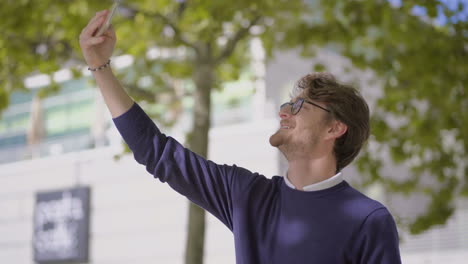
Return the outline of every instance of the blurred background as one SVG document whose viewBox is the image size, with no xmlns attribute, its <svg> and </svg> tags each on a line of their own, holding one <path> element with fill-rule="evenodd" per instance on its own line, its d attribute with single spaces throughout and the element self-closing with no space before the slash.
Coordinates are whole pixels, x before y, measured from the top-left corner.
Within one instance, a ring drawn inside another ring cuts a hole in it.
<svg viewBox="0 0 468 264">
<path fill-rule="evenodd" d="M 364 193 L 386 205 L 398 223 L 403 264 L 465 263 L 468 256 L 468 134 L 468 0 L 350 0 L 344 1 L 306 0 L 211 1 L 205 0 L 128 0 L 121 2 L 113 21 L 118 40 L 111 65 L 128 92 L 166 133 L 217 163 L 236 164 L 269 177 L 286 174 L 287 164 L 278 151 L 269 145 L 268 138 L 278 127 L 278 107 L 287 100 L 296 80 L 309 72 L 326 71 L 333 73 L 339 81 L 357 86 L 370 106 L 372 117 L 372 136 L 357 160 L 344 170 L 345 179 Z M 112 1 L 5 0 L 0 11 L 0 234 L 0 263 L 77 263 L 235 263 L 234 244 L 231 232 L 212 216 L 189 204 L 188 200 L 154 178 L 135 162 L 117 131 L 81 55 L 77 38 L 95 12 L 112 6 Z"/>
</svg>

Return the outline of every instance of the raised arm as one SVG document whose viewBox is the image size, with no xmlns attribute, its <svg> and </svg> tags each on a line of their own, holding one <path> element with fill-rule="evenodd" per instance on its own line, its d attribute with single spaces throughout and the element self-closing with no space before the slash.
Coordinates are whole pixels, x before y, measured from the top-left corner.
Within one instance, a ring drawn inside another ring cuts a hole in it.
<svg viewBox="0 0 468 264">
<path fill-rule="evenodd" d="M 251 185 L 252 180 L 265 179 L 245 169 L 234 166 L 222 165 L 209 161 L 187 149 L 174 139 L 163 134 L 145 112 L 129 97 L 113 74 L 110 67 L 105 67 L 92 73 L 95 78 L 117 128 L 133 153 L 136 161 L 141 164 L 146 166 L 147 171 L 163 182 L 167 183 L 175 190 L 214 215 L 232 230 L 234 225 L 232 219 L 234 207 L 232 203 L 237 194 L 245 195 L 246 186 Z M 90 68 L 97 68 L 107 63 L 115 46 L 116 38 L 114 30 L 110 28 L 100 37 L 94 37 L 95 33 L 104 21 L 108 11 L 103 11 L 96 14 L 82 32 L 80 36 L 80 44 L 86 61 Z"/>
<path fill-rule="evenodd" d="M 109 11 L 106 10 L 98 12 L 90 21 L 80 34 L 80 44 L 84 58 L 90 69 L 95 69 L 106 64 L 109 60 L 115 47 L 116 39 L 115 31 L 111 26 L 104 34 L 99 37 L 94 36 L 97 31 L 104 22 Z M 107 67 L 92 72 L 106 104 L 113 118 L 117 117 L 128 111 L 134 102 L 125 91 L 114 75 L 109 64 Z"/>
</svg>

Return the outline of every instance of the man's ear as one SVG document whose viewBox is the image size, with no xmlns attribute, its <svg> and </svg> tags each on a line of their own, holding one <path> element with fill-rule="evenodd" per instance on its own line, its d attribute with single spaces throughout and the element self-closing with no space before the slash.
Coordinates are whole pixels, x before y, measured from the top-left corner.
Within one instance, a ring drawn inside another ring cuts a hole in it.
<svg viewBox="0 0 468 264">
<path fill-rule="evenodd" d="M 347 132 L 347 125 L 342 122 L 337 120 L 333 120 L 330 127 L 329 127 L 327 135 L 327 138 L 332 139 L 337 139 L 343 135 Z"/>
</svg>

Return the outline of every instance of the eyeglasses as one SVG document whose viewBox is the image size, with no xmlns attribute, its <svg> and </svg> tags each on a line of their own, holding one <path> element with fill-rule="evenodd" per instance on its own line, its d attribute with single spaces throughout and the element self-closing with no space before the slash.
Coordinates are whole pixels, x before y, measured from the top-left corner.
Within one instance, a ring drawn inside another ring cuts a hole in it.
<svg viewBox="0 0 468 264">
<path fill-rule="evenodd" d="M 299 98 L 294 102 L 287 102 L 283 104 L 280 107 L 280 111 L 289 104 L 291 107 L 291 113 L 292 115 L 296 115 L 301 109 L 304 102 L 308 103 L 317 107 L 325 111 L 330 113 L 331 112 L 330 110 L 323 107 L 310 101 L 306 100 L 303 98 Z"/>
</svg>

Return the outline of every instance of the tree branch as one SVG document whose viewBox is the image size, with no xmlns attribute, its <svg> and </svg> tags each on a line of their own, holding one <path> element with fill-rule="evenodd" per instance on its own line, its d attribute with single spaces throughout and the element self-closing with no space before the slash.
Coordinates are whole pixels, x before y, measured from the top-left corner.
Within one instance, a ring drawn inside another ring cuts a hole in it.
<svg viewBox="0 0 468 264">
<path fill-rule="evenodd" d="M 246 27 L 240 28 L 234 35 L 231 39 L 229 39 L 226 45 L 217 58 L 215 58 L 215 64 L 219 64 L 231 55 L 235 49 L 237 43 L 247 35 L 252 27 L 252 26 L 256 25 L 261 18 L 261 16 L 260 15 L 256 15 L 249 23 L 250 24 Z"/>
<path fill-rule="evenodd" d="M 182 33 L 175 23 L 168 17 L 158 12 L 154 13 L 145 11 L 142 10 L 127 4 L 122 4 L 123 7 L 134 14 L 136 13 L 140 13 L 146 16 L 152 17 L 163 21 L 165 25 L 169 26 L 174 32 L 174 38 L 178 41 L 186 46 L 193 48 L 198 54 L 198 50 L 199 51 L 197 46 L 193 43 L 188 40 L 187 39 Z"/>
<path fill-rule="evenodd" d="M 158 93 L 138 87 L 135 83 L 127 82 L 122 85 L 127 89 L 127 90 L 132 97 L 135 97 L 136 100 L 147 100 L 145 101 L 155 104 L 153 103 L 158 103 L 158 96 L 157 98 Z M 171 96 L 173 96 L 174 100 L 182 100 L 184 96 L 185 97 L 189 96 L 193 96 L 193 93 L 179 90 L 177 86 L 166 83 L 166 87 L 171 91 L 175 91 L 174 92 Z"/>
<path fill-rule="evenodd" d="M 139 99 L 141 99 L 145 100 L 151 103 L 155 103 L 157 102 L 156 95 L 155 93 L 150 91 L 139 88 L 137 85 L 129 83 L 125 83 L 124 86 L 125 87 L 126 87 L 129 93 L 132 97 L 136 97 L 137 101 Z"/>
</svg>

